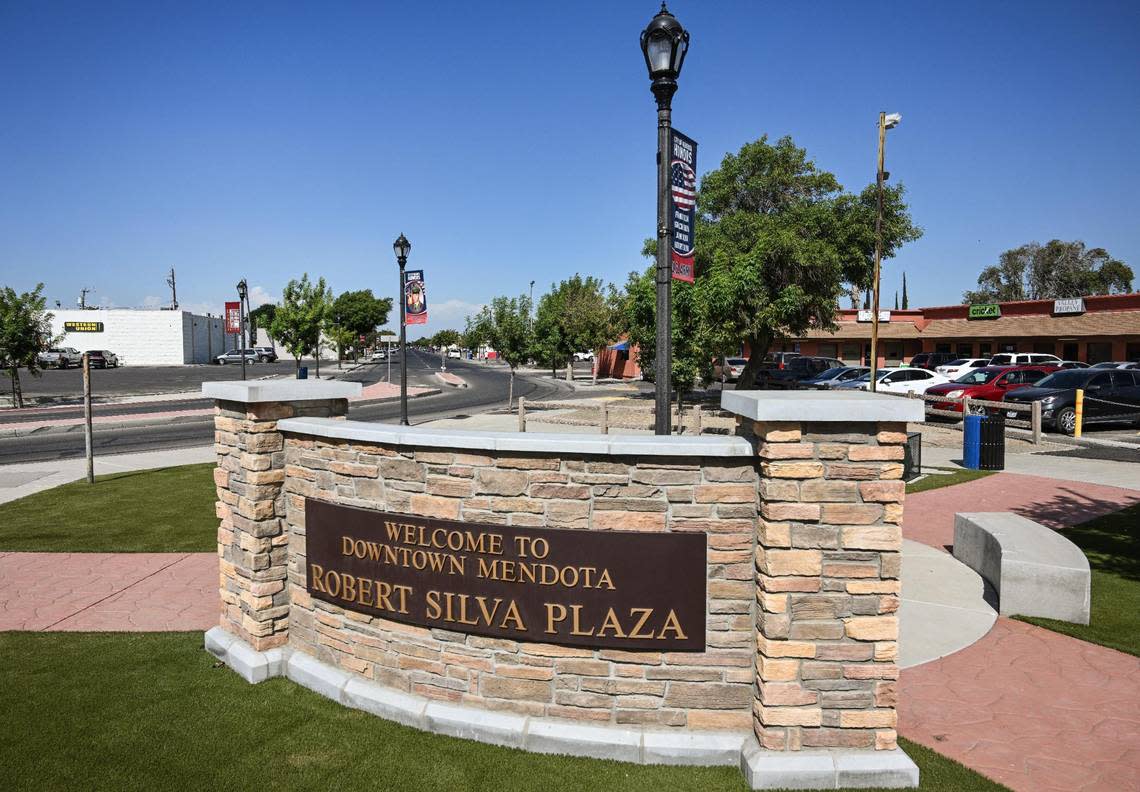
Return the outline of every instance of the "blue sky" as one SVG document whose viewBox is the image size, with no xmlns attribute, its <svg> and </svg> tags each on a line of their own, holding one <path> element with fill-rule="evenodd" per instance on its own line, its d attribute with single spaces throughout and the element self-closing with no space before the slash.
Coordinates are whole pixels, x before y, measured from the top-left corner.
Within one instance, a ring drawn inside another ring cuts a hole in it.
<svg viewBox="0 0 1140 792">
<path fill-rule="evenodd" d="M 72 305 L 84 285 L 102 305 L 141 306 L 166 301 L 165 273 L 176 267 L 182 306 L 218 312 L 239 277 L 247 277 L 258 298 L 277 298 L 285 281 L 306 271 L 324 275 L 336 291 L 366 287 L 390 295 L 398 281 L 390 243 L 402 231 L 414 243 L 409 266 L 426 270 L 431 320 L 427 332 L 455 325 L 493 295 L 540 291 L 577 271 L 622 283 L 654 226 L 655 110 L 637 38 L 658 6 L 647 2 L 92 3 L 6 2 L 0 8 L 0 282 L 28 289 L 42 279 L 49 297 Z M 1034 239 L 1077 238 L 1105 248 L 1140 271 L 1140 234 L 1135 197 L 1140 178 L 1140 3 L 773 3 L 676 1 L 670 7 L 693 36 L 674 110 L 674 125 L 698 141 L 700 173 L 760 134 L 790 135 L 850 190 L 873 181 L 877 112 L 901 111 L 904 123 L 888 135 L 887 168 L 908 187 L 913 215 L 927 233 L 884 266 L 884 299 L 889 305 L 905 268 L 912 305 L 953 304 L 1000 251 Z"/>
</svg>

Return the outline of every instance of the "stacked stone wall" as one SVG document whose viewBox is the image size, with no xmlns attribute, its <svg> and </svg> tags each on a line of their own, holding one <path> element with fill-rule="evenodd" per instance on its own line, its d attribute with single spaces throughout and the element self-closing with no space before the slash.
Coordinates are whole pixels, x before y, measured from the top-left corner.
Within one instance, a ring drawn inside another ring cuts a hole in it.
<svg viewBox="0 0 1140 792">
<path fill-rule="evenodd" d="M 622 457 L 425 450 L 284 435 L 284 512 L 288 542 L 289 643 L 293 648 L 387 686 L 434 699 L 528 714 L 616 724 L 639 724 L 696 729 L 751 729 L 755 682 L 755 534 L 758 512 L 756 464 L 752 459 L 651 458 L 645 461 Z M 506 640 L 414 626 L 350 611 L 309 596 L 305 586 L 305 498 L 394 512 L 479 523 L 588 530 L 695 531 L 707 534 L 706 652 L 700 653 L 602 650 Z"/>
<path fill-rule="evenodd" d="M 753 437 L 759 456 L 761 509 L 756 556 L 758 674 L 755 707 L 757 736 L 763 746 L 780 751 L 824 747 L 892 749 L 896 747 L 897 644 L 904 485 L 902 478 L 906 424 L 813 423 L 809 424 L 741 422 L 741 432 Z"/>
</svg>

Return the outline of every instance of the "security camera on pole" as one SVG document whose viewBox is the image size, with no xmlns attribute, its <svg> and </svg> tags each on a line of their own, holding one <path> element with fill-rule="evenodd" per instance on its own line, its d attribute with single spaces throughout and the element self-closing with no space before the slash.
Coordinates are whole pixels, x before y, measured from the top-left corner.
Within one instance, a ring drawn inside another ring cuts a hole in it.
<svg viewBox="0 0 1140 792">
<path fill-rule="evenodd" d="M 673 275 L 670 223 L 672 157 L 670 153 L 671 131 L 671 102 L 688 48 L 690 36 L 662 2 L 661 8 L 641 35 L 640 42 L 658 109 L 657 189 L 656 315 L 655 378 L 655 435 L 671 434 L 670 394 L 671 372 L 671 319 L 670 292 Z"/>
</svg>

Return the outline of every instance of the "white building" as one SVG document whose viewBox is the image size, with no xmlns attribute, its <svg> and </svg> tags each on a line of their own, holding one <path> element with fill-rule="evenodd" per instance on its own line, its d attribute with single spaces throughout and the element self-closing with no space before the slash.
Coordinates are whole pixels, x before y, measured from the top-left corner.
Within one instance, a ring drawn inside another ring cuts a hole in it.
<svg viewBox="0 0 1140 792">
<path fill-rule="evenodd" d="M 124 365 L 176 365 L 211 362 L 214 356 L 239 345 L 237 336 L 225 334 L 222 316 L 203 316 L 184 311 L 117 309 L 84 310 L 76 309 L 53 309 L 52 335 L 64 335 L 58 346 L 71 347 L 81 351 L 100 349 L 113 351 Z"/>
</svg>

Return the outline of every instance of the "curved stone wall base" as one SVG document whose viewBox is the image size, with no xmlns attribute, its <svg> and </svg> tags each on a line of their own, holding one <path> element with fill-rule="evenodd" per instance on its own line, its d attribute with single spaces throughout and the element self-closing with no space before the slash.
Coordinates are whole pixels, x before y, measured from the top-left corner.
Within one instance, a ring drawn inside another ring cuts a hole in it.
<svg viewBox="0 0 1140 792">
<path fill-rule="evenodd" d="M 919 770 L 902 750 L 884 751 L 826 750 L 790 752 L 769 751 L 760 747 L 754 735 L 748 732 L 672 730 L 586 724 L 550 718 L 539 718 L 445 703 L 398 691 L 360 678 L 286 646 L 261 652 L 219 626 L 205 632 L 205 649 L 252 684 L 280 675 L 343 705 L 422 730 L 487 743 L 533 751 L 648 764 L 739 766 L 752 789 L 832 789 L 843 787 L 909 788 L 918 786 Z"/>
</svg>

